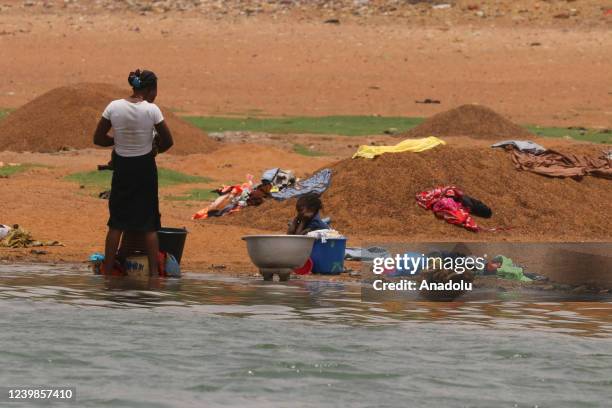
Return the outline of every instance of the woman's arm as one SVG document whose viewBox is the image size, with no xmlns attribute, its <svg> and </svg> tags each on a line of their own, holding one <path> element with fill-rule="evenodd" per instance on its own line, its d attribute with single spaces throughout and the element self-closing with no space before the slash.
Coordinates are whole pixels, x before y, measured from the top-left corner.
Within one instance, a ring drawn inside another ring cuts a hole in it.
<svg viewBox="0 0 612 408">
<path fill-rule="evenodd" d="M 172 135 L 165 121 L 162 121 L 155 126 L 159 139 L 159 147 L 158 151 L 161 153 L 165 152 L 171 148 L 174 144 Z"/>
<path fill-rule="evenodd" d="M 108 135 L 111 128 L 111 121 L 105 118 L 103 116 L 98 123 L 93 139 L 94 144 L 100 146 L 105 147 L 114 146 L 114 138 Z"/>
</svg>

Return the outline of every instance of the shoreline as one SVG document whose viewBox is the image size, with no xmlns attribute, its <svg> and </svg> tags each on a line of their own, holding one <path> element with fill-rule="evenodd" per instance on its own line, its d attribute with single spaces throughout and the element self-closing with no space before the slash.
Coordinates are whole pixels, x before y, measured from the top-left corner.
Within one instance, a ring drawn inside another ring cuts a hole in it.
<svg viewBox="0 0 612 408">
<path fill-rule="evenodd" d="M 461 283 L 461 288 L 452 290 L 479 293 L 489 293 L 496 292 L 499 296 L 507 293 L 535 295 L 540 293 L 546 296 L 557 295 L 561 297 L 568 296 L 567 302 L 586 296 L 607 296 L 612 294 L 612 287 L 588 287 L 584 284 L 572 285 L 550 281 L 526 283 L 498 278 L 494 276 L 475 276 L 473 283 Z M 313 282 L 346 284 L 357 287 L 379 296 L 386 294 L 390 296 L 388 301 L 399 300 L 396 296 L 405 293 L 417 294 L 429 292 L 448 293 L 448 290 L 441 287 L 422 291 L 422 283 L 415 283 L 414 288 L 406 290 L 401 289 L 400 285 L 411 286 L 402 283 L 408 281 L 417 282 L 404 276 L 392 280 L 370 279 L 366 276 L 350 276 L 347 272 L 335 275 L 316 274 L 300 275 L 292 274 L 288 282 L 266 282 L 266 284 L 289 284 L 293 282 Z M 189 278 L 193 276 L 210 277 L 221 279 L 233 279 L 264 283 L 263 277 L 258 272 L 234 271 L 223 269 L 198 270 L 192 266 L 181 271 L 188 275 L 178 279 Z M 46 265 L 44 266 L 58 265 L 72 267 L 83 273 L 87 272 L 93 277 L 103 277 L 92 273 L 89 261 L 81 262 L 67 261 L 15 260 L 5 258 L 0 250 L 0 264 L 25 266 Z M 144 283 L 143 279 L 124 277 L 115 279 Z M 381 281 L 387 288 L 383 290 L 376 290 L 375 283 Z M 157 278 L 150 281 L 167 280 L 174 280 L 174 278 Z M 424 298 L 402 300 L 417 301 L 428 301 Z M 431 286 L 445 285 L 441 283 L 430 282 Z M 458 296 L 455 301 L 461 301 L 462 296 Z M 353 264 L 361 263 L 353 261 Z"/>
</svg>

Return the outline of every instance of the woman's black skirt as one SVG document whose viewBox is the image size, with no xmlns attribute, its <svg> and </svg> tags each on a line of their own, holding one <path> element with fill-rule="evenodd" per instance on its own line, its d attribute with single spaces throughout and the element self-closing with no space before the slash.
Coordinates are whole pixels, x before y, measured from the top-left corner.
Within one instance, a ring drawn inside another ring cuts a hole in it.
<svg viewBox="0 0 612 408">
<path fill-rule="evenodd" d="M 121 157 L 114 150 L 112 155 L 113 163 L 113 173 L 111 191 L 109 202 L 110 217 L 108 223 L 109 228 L 125 231 L 152 232 L 161 229 L 158 194 L 158 175 L 154 154 L 150 153 L 146 155 L 134 157 Z"/>
</svg>

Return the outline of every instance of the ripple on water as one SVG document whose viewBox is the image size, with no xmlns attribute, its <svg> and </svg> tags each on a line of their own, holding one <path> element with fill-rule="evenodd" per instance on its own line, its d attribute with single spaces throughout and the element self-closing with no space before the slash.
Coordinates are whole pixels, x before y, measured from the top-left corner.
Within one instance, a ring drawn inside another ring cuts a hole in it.
<svg viewBox="0 0 612 408">
<path fill-rule="evenodd" d="M 0 266 L 0 326 L 11 329 L 0 331 L 0 384 L 46 384 L 52 377 L 55 383 L 78 384 L 79 406 L 188 406 L 281 406 L 288 401 L 300 406 L 326 406 L 341 402 L 343 406 L 404 406 L 408 400 L 419 406 L 553 406 L 560 407 L 605 406 L 610 400 L 612 369 L 612 302 L 559 302 L 511 299 L 445 303 L 413 302 L 362 302 L 359 285 L 300 281 L 267 285 L 260 281 L 187 274 L 182 280 L 147 282 L 108 282 L 79 269 L 54 266 Z"/>
</svg>

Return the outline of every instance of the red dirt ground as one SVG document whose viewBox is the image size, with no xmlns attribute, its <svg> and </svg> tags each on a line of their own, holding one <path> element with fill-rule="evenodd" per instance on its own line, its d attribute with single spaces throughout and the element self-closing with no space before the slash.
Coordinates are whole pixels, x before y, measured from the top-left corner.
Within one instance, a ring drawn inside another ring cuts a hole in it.
<svg viewBox="0 0 612 408">
<path fill-rule="evenodd" d="M 217 115 L 314 115 L 347 114 L 429 116 L 469 102 L 488 106 L 516 123 L 612 128 L 609 74 L 612 70 L 611 18 L 604 17 L 600 1 L 563 2 L 502 1 L 466 12 L 467 2 L 458 1 L 450 11 L 434 11 L 425 5 L 391 10 L 352 14 L 354 10 L 313 10 L 305 6 L 286 11 L 245 12 L 246 2 L 231 2 L 229 11 L 208 9 L 210 1 L 202 1 L 204 8 L 187 12 L 109 11 L 117 2 L 42 2 L 26 7 L 21 1 L 5 0 L 0 8 L 0 107 L 17 108 L 53 88 L 84 82 L 103 82 L 124 88 L 127 73 L 137 67 L 154 69 L 160 77 L 159 104 L 186 113 Z M 301 176 L 330 165 L 339 171 L 325 202 L 339 229 L 351 234 L 351 245 L 405 239 L 408 231 L 413 239 L 472 238 L 472 234 L 433 218 L 432 214 L 414 206 L 414 191 L 441 182 L 457 182 L 469 193 L 491 205 L 496 215 L 485 226 L 516 226 L 507 236 L 512 240 L 611 239 L 602 214 L 609 214 L 610 190 L 603 190 L 607 181 L 588 178 L 579 183 L 515 172 L 504 152 L 490 150 L 487 143 L 454 136 L 447 147 L 415 157 L 382 157 L 374 161 L 345 161 L 335 165 L 336 157 L 307 158 L 273 146 L 227 145 L 212 153 L 184 156 L 160 155 L 160 166 L 215 178 L 214 184 L 176 186 L 161 191 L 163 222 L 169 226 L 186 226 L 191 230 L 184 259 L 189 270 L 220 271 L 211 265 L 227 265 L 226 272 L 254 272 L 239 236 L 265 230 L 281 231 L 291 212 L 291 203 L 246 211 L 232 219 L 195 223 L 189 217 L 205 203 L 167 200 L 168 195 L 244 179 L 244 175 L 277 166 L 294 169 Z M 40 239 L 59 239 L 67 246 L 46 248 L 47 255 L 34 255 L 28 250 L 0 250 L 0 258 L 14 260 L 83 261 L 90 252 L 102 250 L 108 203 L 62 178 L 69 173 L 92 169 L 108 160 L 108 151 L 91 149 L 54 154 L 0 153 L 0 161 L 47 164 L 0 181 L 0 195 L 3 199 L 0 223 L 19 223 Z M 371 203 L 349 215 L 344 202 L 359 203 L 365 194 Z M 574 143 L 535 139 L 548 147 L 563 150 Z M 344 148 L 333 151 L 347 158 L 348 137 L 332 138 Z M 381 215 L 386 217 L 366 228 L 357 221 Z M 440 106 L 414 103 L 425 98 L 442 100 Z M 324 24 L 322 20 L 337 15 L 342 20 L 340 25 Z M 583 214 L 601 222 L 581 226 Z M 363 184 L 372 172 L 380 183 Z M 301 136 L 287 135 L 289 144 Z M 582 214 L 571 211 L 571 200 Z M 479 10 L 487 16 L 474 17 Z M 429 228 L 422 232 L 413 225 Z"/>
<path fill-rule="evenodd" d="M 128 86 L 121 88 L 106 84 L 92 83 L 82 83 L 54 89 L 36 98 L 14 111 L 6 118 L 0 122 L 0 150 L 42 152 L 54 152 L 70 149 L 82 149 L 91 147 L 93 133 L 104 109 L 110 101 L 130 95 Z M 199 129 L 181 120 L 167 108 L 161 107 L 165 121 L 171 130 L 175 142 L 171 154 L 185 154 L 209 152 L 217 148 L 218 144 Z"/>
<path fill-rule="evenodd" d="M 345 159 L 331 166 L 333 173 L 331 187 L 322 196 L 326 214 L 332 218 L 334 228 L 350 236 L 389 236 L 398 241 L 511 241 L 534 242 L 563 241 L 606 241 L 611 237 L 607 221 L 612 210 L 612 181 L 593 177 L 586 177 L 581 181 L 551 178 L 516 170 L 507 152 L 464 139 L 449 138 L 449 144 L 420 153 L 385 154 L 374 159 Z M 492 208 L 494 216 L 485 220 L 475 217 L 476 222 L 486 228 L 503 227 L 511 230 L 494 233 L 475 233 L 448 224 L 416 205 L 415 194 L 439 185 L 455 185 L 469 195 L 482 201 Z M 284 232 L 288 220 L 294 215 L 295 199 L 280 203 L 268 201 L 260 207 L 246 209 L 240 213 L 213 222 L 255 227 L 265 229 L 274 226 L 277 232 Z M 602 147 L 588 144 L 553 142 L 549 139 L 539 141 L 546 146 L 558 145 L 560 151 L 599 155 Z"/>
<path fill-rule="evenodd" d="M 7 163 L 36 163 L 46 167 L 34 167 L 24 172 L 0 180 L 0 192 L 4 203 L 0 217 L 2 224 L 18 224 L 32 232 L 36 239 L 44 240 L 51 239 L 61 241 L 66 246 L 42 248 L 49 253 L 41 256 L 31 254 L 29 249 L 10 249 L 0 248 L 0 259 L 36 261 L 59 261 L 84 262 L 93 251 L 102 251 L 108 216 L 108 201 L 97 198 L 98 189 L 80 189 L 78 183 L 64 180 L 65 176 L 76 172 L 94 170 L 96 165 L 108 162 L 109 151 L 101 149 L 88 149 L 50 154 L 0 152 L 0 161 Z M 205 202 L 190 202 L 169 200 L 169 196 L 176 196 L 195 188 L 214 188 L 220 184 L 244 180 L 246 173 L 258 175 L 264 170 L 276 165 L 293 169 L 299 174 L 309 173 L 329 162 L 329 158 L 315 159 L 280 150 L 274 147 L 243 144 L 233 144 L 222 147 L 211 154 L 198 154 L 183 156 L 163 154 L 158 156 L 158 166 L 214 179 L 212 183 L 188 184 L 160 189 L 160 201 L 163 225 L 178 227 L 186 226 L 191 232 L 187 241 L 184 259 L 185 267 L 191 270 L 206 271 L 213 270 L 210 265 L 228 265 L 227 273 L 255 272 L 249 261 L 240 237 L 256 230 L 249 228 L 196 223 L 190 220 L 191 215 L 205 205 Z"/>
<path fill-rule="evenodd" d="M 441 137 L 456 136 L 467 136 L 474 138 L 496 140 L 529 138 L 535 136 L 528 131 L 518 125 L 511 122 L 498 113 L 485 106 L 468 104 L 434 115 L 418 126 L 405 133 L 402 137 L 410 137 L 419 138 L 433 136 Z"/>
<path fill-rule="evenodd" d="M 467 103 L 479 103 L 505 115 L 514 122 L 565 126 L 612 127 L 609 74 L 612 70 L 612 17 L 604 17 L 600 1 L 567 2 L 563 1 L 537 2 L 518 0 L 479 5 L 490 17 L 474 18 L 475 11 L 466 11 L 467 1 L 456 2 L 460 6 L 444 12 L 419 5 L 404 17 L 402 6 L 397 11 L 377 12 L 378 18 L 342 18 L 341 25 L 323 24 L 323 18 L 337 11 L 311 12 L 306 8 L 285 14 L 268 12 L 239 16 L 232 1 L 227 16 L 216 12 L 157 13 L 111 12 L 91 6 L 92 2 L 80 1 L 48 8 L 40 6 L 22 7 L 20 1 L 4 1 L 0 17 L 0 107 L 17 107 L 54 88 L 81 82 L 104 82 L 124 87 L 128 72 L 139 66 L 154 69 L 160 77 L 159 104 L 184 112 L 217 115 L 302 115 L 365 114 L 427 116 Z M 426 97 L 441 100 L 441 105 L 415 104 Z M 566 19 L 553 17 L 557 14 L 577 9 L 577 14 Z"/>
</svg>

